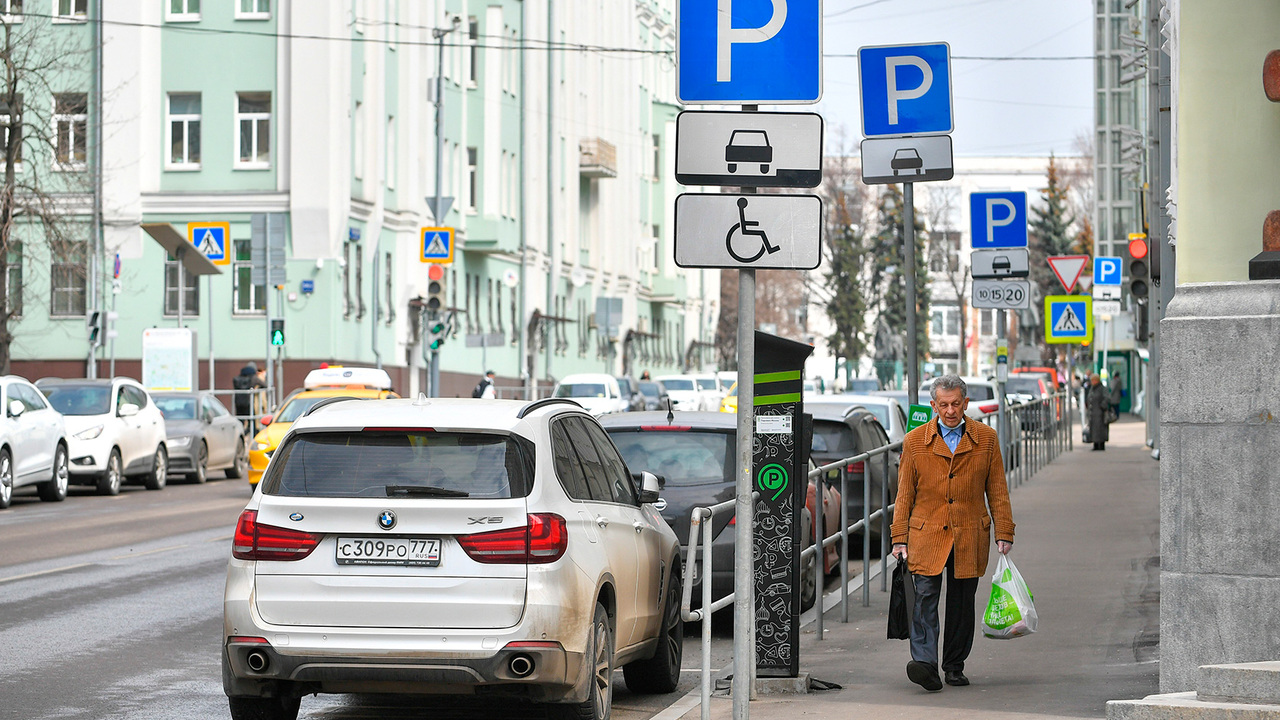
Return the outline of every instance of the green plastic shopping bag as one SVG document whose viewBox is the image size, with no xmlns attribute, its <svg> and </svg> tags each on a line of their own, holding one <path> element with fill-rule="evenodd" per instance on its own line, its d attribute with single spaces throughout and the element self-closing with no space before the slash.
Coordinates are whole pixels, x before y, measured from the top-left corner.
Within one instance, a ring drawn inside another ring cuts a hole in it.
<svg viewBox="0 0 1280 720">
<path fill-rule="evenodd" d="M 1038 616 L 1033 603 L 1033 595 L 1014 564 L 1006 555 L 1000 554 L 993 576 L 991 594 L 982 622 L 984 636 L 995 639 L 1011 639 L 1037 632 Z"/>
</svg>

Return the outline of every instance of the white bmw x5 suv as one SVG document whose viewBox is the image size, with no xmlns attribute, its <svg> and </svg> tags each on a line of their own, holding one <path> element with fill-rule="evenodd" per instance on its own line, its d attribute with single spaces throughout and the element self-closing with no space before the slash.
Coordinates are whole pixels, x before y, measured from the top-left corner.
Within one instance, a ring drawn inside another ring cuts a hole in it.
<svg viewBox="0 0 1280 720">
<path fill-rule="evenodd" d="M 233 718 L 297 718 L 301 695 L 315 693 L 502 694 L 547 703 L 552 715 L 577 720 L 606 720 L 610 717 L 614 668 L 621 664 L 629 690 L 671 693 L 679 680 L 683 629 L 679 607 L 681 567 L 677 538 L 652 505 L 658 498 L 657 478 L 645 472 L 633 477 L 598 421 L 571 400 L 523 401 L 420 399 L 358 400 L 336 398 L 318 404 L 291 426 L 236 527 L 224 598 L 223 680 Z"/>
</svg>

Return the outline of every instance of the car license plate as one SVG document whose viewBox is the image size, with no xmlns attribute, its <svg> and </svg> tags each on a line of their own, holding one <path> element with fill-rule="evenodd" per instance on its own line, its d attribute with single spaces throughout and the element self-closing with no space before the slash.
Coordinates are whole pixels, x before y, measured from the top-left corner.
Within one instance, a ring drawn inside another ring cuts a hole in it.
<svg viewBox="0 0 1280 720">
<path fill-rule="evenodd" d="M 441 539 L 437 538 L 404 538 L 339 537 L 336 546 L 336 562 L 340 565 L 395 565 L 436 567 L 440 564 Z"/>
</svg>

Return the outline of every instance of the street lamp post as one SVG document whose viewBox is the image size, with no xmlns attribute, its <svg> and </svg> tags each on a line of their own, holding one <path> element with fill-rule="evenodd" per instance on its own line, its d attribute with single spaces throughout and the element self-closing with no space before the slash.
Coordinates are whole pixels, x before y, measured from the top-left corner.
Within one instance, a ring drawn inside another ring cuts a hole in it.
<svg viewBox="0 0 1280 720">
<path fill-rule="evenodd" d="M 453 16 L 449 27 L 432 29 L 432 35 L 437 43 L 437 71 L 435 91 L 435 123 L 436 141 L 434 202 L 431 208 L 437 226 L 443 226 L 447 209 L 443 195 L 442 183 L 444 142 L 443 137 L 443 82 L 444 38 L 461 26 L 461 17 Z M 428 373 L 428 394 L 432 397 L 439 397 L 439 349 L 431 349 Z M 433 314 L 426 319 L 432 324 L 437 318 Z"/>
</svg>

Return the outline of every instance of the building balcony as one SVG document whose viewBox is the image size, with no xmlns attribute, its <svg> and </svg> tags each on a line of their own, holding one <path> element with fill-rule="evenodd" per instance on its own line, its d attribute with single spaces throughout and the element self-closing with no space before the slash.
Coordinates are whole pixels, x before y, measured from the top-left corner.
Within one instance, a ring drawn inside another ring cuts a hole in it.
<svg viewBox="0 0 1280 720">
<path fill-rule="evenodd" d="M 584 138 L 579 142 L 580 158 L 580 173 L 583 177 L 594 178 L 615 178 L 617 174 L 617 159 L 615 146 L 599 138 Z"/>
</svg>

